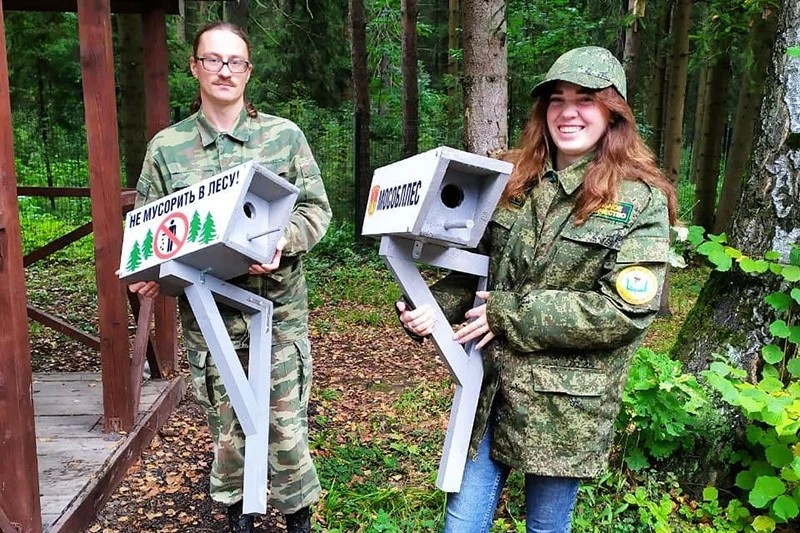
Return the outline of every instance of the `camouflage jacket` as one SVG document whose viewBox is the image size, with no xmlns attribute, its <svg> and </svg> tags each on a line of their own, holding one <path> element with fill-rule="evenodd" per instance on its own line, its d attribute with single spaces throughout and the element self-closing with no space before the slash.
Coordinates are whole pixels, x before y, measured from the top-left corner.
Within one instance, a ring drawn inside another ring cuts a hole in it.
<svg viewBox="0 0 800 533">
<path fill-rule="evenodd" d="M 496 337 L 482 352 L 485 372 L 471 443 L 473 454 L 491 415 L 494 431 L 493 456 L 504 464 L 538 475 L 577 477 L 597 476 L 606 468 L 613 437 L 613 427 L 632 357 L 658 309 L 668 255 L 669 224 L 666 196 L 640 181 L 623 181 L 616 202 L 604 205 L 579 226 L 574 223 L 573 207 L 588 162 L 587 158 L 560 172 L 548 171 L 540 184 L 511 208 L 496 208 L 479 250 L 490 255 L 488 321 Z M 432 289 L 447 317 L 454 323 L 461 322 L 474 297 L 462 275 L 455 274 L 436 284 Z"/>
<path fill-rule="evenodd" d="M 264 114 L 250 118 L 243 109 L 234 128 L 229 133 L 217 132 L 208 122 L 201 111 L 160 132 L 150 141 L 137 187 L 137 206 L 145 204 L 224 170 L 252 159 L 299 187 L 299 194 L 284 234 L 288 242 L 284 249 L 279 269 L 268 275 L 256 276 L 244 275 L 228 281 L 273 301 L 273 344 L 289 342 L 305 337 L 308 329 L 307 293 L 301 257 L 323 237 L 332 215 L 320 172 L 302 131 L 289 120 Z M 221 304 L 221 311 L 235 348 L 247 347 L 249 341 L 248 330 L 249 316 Z M 206 350 L 205 343 L 186 299 L 181 296 L 179 306 L 187 348 L 194 350 Z"/>
</svg>

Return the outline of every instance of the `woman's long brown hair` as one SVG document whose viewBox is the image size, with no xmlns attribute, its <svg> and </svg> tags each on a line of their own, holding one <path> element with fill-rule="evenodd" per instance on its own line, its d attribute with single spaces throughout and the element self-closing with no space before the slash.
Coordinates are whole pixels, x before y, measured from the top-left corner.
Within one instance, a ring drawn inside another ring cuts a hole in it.
<svg viewBox="0 0 800 533">
<path fill-rule="evenodd" d="M 204 33 L 214 30 L 221 30 L 230 32 L 242 39 L 246 45 L 249 61 L 251 52 L 251 44 L 249 38 L 244 30 L 238 26 L 228 22 L 220 21 L 217 21 L 204 25 L 196 34 L 193 41 L 193 55 L 196 59 L 201 37 Z M 200 108 L 202 103 L 201 98 L 201 94 L 199 88 L 194 101 L 190 107 L 190 113 L 196 113 Z M 250 101 L 245 100 L 245 108 L 249 117 L 256 117 L 258 112 Z"/>
<path fill-rule="evenodd" d="M 603 204 L 617 200 L 616 193 L 622 180 L 639 180 L 665 193 L 668 203 L 670 225 L 677 222 L 677 202 L 674 187 L 657 165 L 654 155 L 638 134 L 635 118 L 629 106 L 612 86 L 595 92 L 589 92 L 596 103 L 605 109 L 610 117 L 608 129 L 598 143 L 594 159 L 588 165 L 583 184 L 576 199 L 575 220 L 580 225 L 597 209 Z M 555 154 L 556 148 L 548 132 L 546 115 L 554 84 L 550 90 L 539 97 L 534 104 L 528 121 L 521 135 L 518 147 L 508 153 L 504 158 L 516 164 L 500 201 L 501 205 L 509 205 L 511 200 L 523 195 L 539 183 L 551 154 Z"/>
</svg>

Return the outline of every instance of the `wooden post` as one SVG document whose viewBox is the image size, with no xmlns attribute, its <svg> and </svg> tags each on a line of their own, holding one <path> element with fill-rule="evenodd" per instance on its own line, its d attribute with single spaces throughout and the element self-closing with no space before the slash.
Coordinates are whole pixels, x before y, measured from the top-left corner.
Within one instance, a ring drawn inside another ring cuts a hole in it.
<svg viewBox="0 0 800 533">
<path fill-rule="evenodd" d="M 150 8 L 143 13 L 145 89 L 148 140 L 158 132 L 169 125 L 170 118 L 168 78 L 169 63 L 167 47 L 166 16 L 164 8 Z M 164 376 L 173 375 L 177 368 L 177 325 L 175 297 L 159 296 L 154 304 L 155 324 L 155 349 L 161 372 Z"/>
<path fill-rule="evenodd" d="M 42 532 L 41 511 L 39 498 L 38 467 L 32 394 L 32 380 L 26 306 L 25 282 L 14 161 L 12 121 L 9 93 L 8 70 L 2 0 L 0 0 L 0 307 L 3 311 L 3 325 L 0 329 L 0 429 L 0 506 L 6 526 L 11 522 L 23 532 Z"/>
<path fill-rule="evenodd" d="M 101 348 L 105 431 L 126 431 L 131 429 L 135 421 L 133 390 L 131 386 L 129 350 L 127 301 L 123 285 L 115 275 L 121 254 L 122 224 L 119 142 L 118 137 L 111 24 L 110 0 L 78 0 L 77 5 L 86 125 L 93 224 L 95 239 L 95 256 Z"/>
</svg>

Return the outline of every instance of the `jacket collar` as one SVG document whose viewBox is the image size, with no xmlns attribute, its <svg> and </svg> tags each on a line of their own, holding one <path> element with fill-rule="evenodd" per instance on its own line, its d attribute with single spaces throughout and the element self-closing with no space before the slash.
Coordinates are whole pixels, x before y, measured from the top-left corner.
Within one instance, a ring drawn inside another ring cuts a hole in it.
<svg viewBox="0 0 800 533">
<path fill-rule="evenodd" d="M 197 113 L 197 126 L 203 147 L 207 147 L 214 142 L 220 134 L 209 122 L 201 109 Z M 240 142 L 244 143 L 248 141 L 250 136 L 250 131 L 247 112 L 244 107 L 240 112 L 236 122 L 233 128 L 230 132 L 226 132 L 227 135 Z"/>
<path fill-rule="evenodd" d="M 572 195 L 583 182 L 588 165 L 594 158 L 595 153 L 591 152 L 586 154 L 569 166 L 559 171 L 554 171 L 551 160 L 548 162 L 543 175 L 543 179 L 548 179 L 558 182 L 567 195 Z M 549 177 L 555 175 L 556 181 Z"/>
</svg>

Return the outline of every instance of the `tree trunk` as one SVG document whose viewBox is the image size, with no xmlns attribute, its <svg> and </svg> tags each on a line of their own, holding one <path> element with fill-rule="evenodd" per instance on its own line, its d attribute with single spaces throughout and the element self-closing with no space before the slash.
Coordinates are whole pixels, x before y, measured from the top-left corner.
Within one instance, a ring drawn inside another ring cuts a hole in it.
<svg viewBox="0 0 800 533">
<path fill-rule="evenodd" d="M 708 61 L 703 61 L 699 68 L 695 108 L 694 125 L 692 133 L 691 146 L 691 166 L 689 176 L 692 183 L 697 183 L 699 168 L 702 164 L 702 160 L 707 153 L 707 143 L 708 137 L 705 133 L 704 129 L 707 107 L 706 94 L 708 87 L 708 72 L 709 70 Z"/>
<path fill-rule="evenodd" d="M 664 169 L 669 179 L 676 185 L 680 179 L 681 153 L 683 141 L 683 122 L 689 54 L 689 33 L 691 25 L 691 12 L 692 4 L 691 0 L 675 0 L 673 7 L 671 31 L 673 41 L 669 69 L 669 83 L 667 95 L 665 134 L 664 163 Z"/>
<path fill-rule="evenodd" d="M 119 132 L 126 176 L 126 186 L 135 187 L 138 180 L 146 149 L 147 138 L 146 111 L 144 82 L 142 17 L 138 14 L 117 14 L 117 22 L 120 58 L 119 65 L 119 85 L 120 99 Z"/>
<path fill-rule="evenodd" d="M 507 50 L 506 41 L 505 0 L 463 0 L 462 5 L 464 62 L 463 69 L 464 111 L 464 145 L 467 151 L 482 155 L 491 154 L 508 148 L 508 124 L 507 120 L 508 100 Z"/>
<path fill-rule="evenodd" d="M 719 181 L 720 167 L 727 123 L 727 112 L 728 92 L 731 76 L 730 62 L 727 53 L 722 53 L 717 58 L 708 75 L 706 91 L 704 93 L 706 118 L 703 124 L 703 144 L 705 153 L 697 170 L 696 189 L 696 200 L 693 212 L 693 224 L 704 227 L 708 232 L 713 228 L 716 201 L 717 185 Z"/>
<path fill-rule="evenodd" d="M 379 96 L 377 110 L 379 116 L 385 116 L 389 111 L 389 102 L 385 99 L 381 97 L 383 93 L 389 94 L 392 86 L 392 82 L 390 74 L 392 64 L 391 59 L 388 53 L 384 52 L 378 64 L 378 76 L 381 82 L 381 86 L 383 90 Z"/>
<path fill-rule="evenodd" d="M 751 257 L 759 257 L 769 250 L 779 251 L 783 261 L 787 262 L 791 246 L 800 242 L 800 201 L 796 192 L 800 189 L 800 157 L 798 151 L 800 136 L 800 71 L 797 67 L 797 59 L 788 57 L 787 48 L 800 46 L 800 0 L 787 0 L 784 4 L 765 87 L 765 92 L 749 170 L 732 224 L 729 243 Z M 714 353 L 723 354 L 734 364 L 748 371 L 751 380 L 758 377 L 761 347 L 772 340 L 768 325 L 775 319 L 774 311 L 763 299 L 779 285 L 775 277 L 766 275 L 754 276 L 747 275 L 734 268 L 731 273 L 714 272 L 700 293 L 696 306 L 689 314 L 676 340 L 672 355 L 687 363 L 687 370 L 697 373 L 708 367 Z M 739 427 L 732 415 L 730 422 L 720 421 L 718 435 L 703 435 L 709 440 L 697 448 L 697 468 L 691 475 L 692 481 L 701 484 L 726 482 L 729 465 L 719 463 L 720 447 L 731 443 L 734 437 L 730 434 Z"/>
<path fill-rule="evenodd" d="M 743 177 L 752 147 L 754 130 L 761 104 L 762 91 L 770 58 L 770 46 L 774 39 L 777 22 L 777 14 L 770 8 L 762 17 L 758 17 L 752 26 L 748 37 L 750 54 L 752 55 L 752 67 L 744 70 L 741 76 L 737 104 L 735 112 L 729 153 L 726 163 L 725 176 L 715 219 L 714 233 L 718 234 L 729 231 L 732 216 L 741 194 Z"/>
<path fill-rule="evenodd" d="M 233 1 L 225 2 L 224 5 L 226 9 L 226 20 L 246 30 L 248 29 L 250 11 L 249 0 L 235 0 Z"/>
<path fill-rule="evenodd" d="M 47 77 L 45 60 L 42 56 L 37 59 L 37 106 L 39 127 L 43 150 L 43 156 L 48 187 L 54 187 L 55 185 L 51 160 L 51 150 L 49 138 L 50 128 L 50 119 L 47 107 L 45 84 L 45 80 Z M 55 209 L 55 198 L 50 197 L 50 203 L 51 209 Z"/>
<path fill-rule="evenodd" d="M 356 232 L 357 236 L 361 236 L 361 229 L 366 208 L 371 180 L 370 157 L 370 107 L 369 78 L 367 62 L 366 23 L 366 16 L 364 0 L 349 0 L 349 8 L 351 51 L 355 114 L 355 181 L 356 195 L 355 212 Z"/>
<path fill-rule="evenodd" d="M 451 126 L 451 131 L 458 117 L 457 94 L 459 70 L 459 66 L 456 51 L 460 48 L 458 30 L 460 26 L 460 9 L 459 0 L 448 0 L 449 11 L 448 12 L 448 53 L 447 72 L 448 76 L 447 91 L 447 102 L 448 122 Z"/>
<path fill-rule="evenodd" d="M 657 44 L 655 54 L 655 66 L 651 91 L 651 98 L 648 112 L 650 124 L 653 132 L 651 142 L 651 147 L 659 163 L 663 165 L 663 146 L 665 119 L 665 103 L 666 93 L 665 89 L 667 82 L 666 38 L 669 32 L 670 14 L 670 2 L 665 2 L 660 11 L 657 32 Z"/>
<path fill-rule="evenodd" d="M 202 16 L 204 8 L 204 2 L 198 1 L 184 0 L 183 23 L 182 33 L 186 41 L 191 42 L 198 29 L 202 26 Z"/>
<path fill-rule="evenodd" d="M 644 17 L 646 4 L 646 0 L 628 0 L 628 16 L 631 19 L 626 28 L 623 55 L 623 61 L 626 77 L 628 101 L 632 101 L 635 94 L 638 77 L 639 53 L 641 42 L 641 32 L 640 21 Z"/>
<path fill-rule="evenodd" d="M 402 71 L 403 81 L 402 114 L 403 119 L 402 130 L 402 151 L 403 157 L 408 157 L 418 153 L 419 124 L 419 99 L 417 65 L 417 46 L 416 41 L 418 9 L 417 0 L 401 0 L 402 38 Z"/>
<path fill-rule="evenodd" d="M 438 80 L 443 80 L 447 70 L 448 60 L 448 37 L 446 30 L 448 23 L 449 0 L 435 0 L 430 8 L 431 16 L 431 23 L 434 29 L 431 36 L 432 40 L 431 55 L 427 69 L 430 73 L 432 78 Z M 424 53 L 425 46 L 423 43 L 419 48 L 418 55 Z M 421 59 L 421 63 L 425 63 L 424 59 Z M 425 6 L 423 2 L 423 14 Z"/>
</svg>

